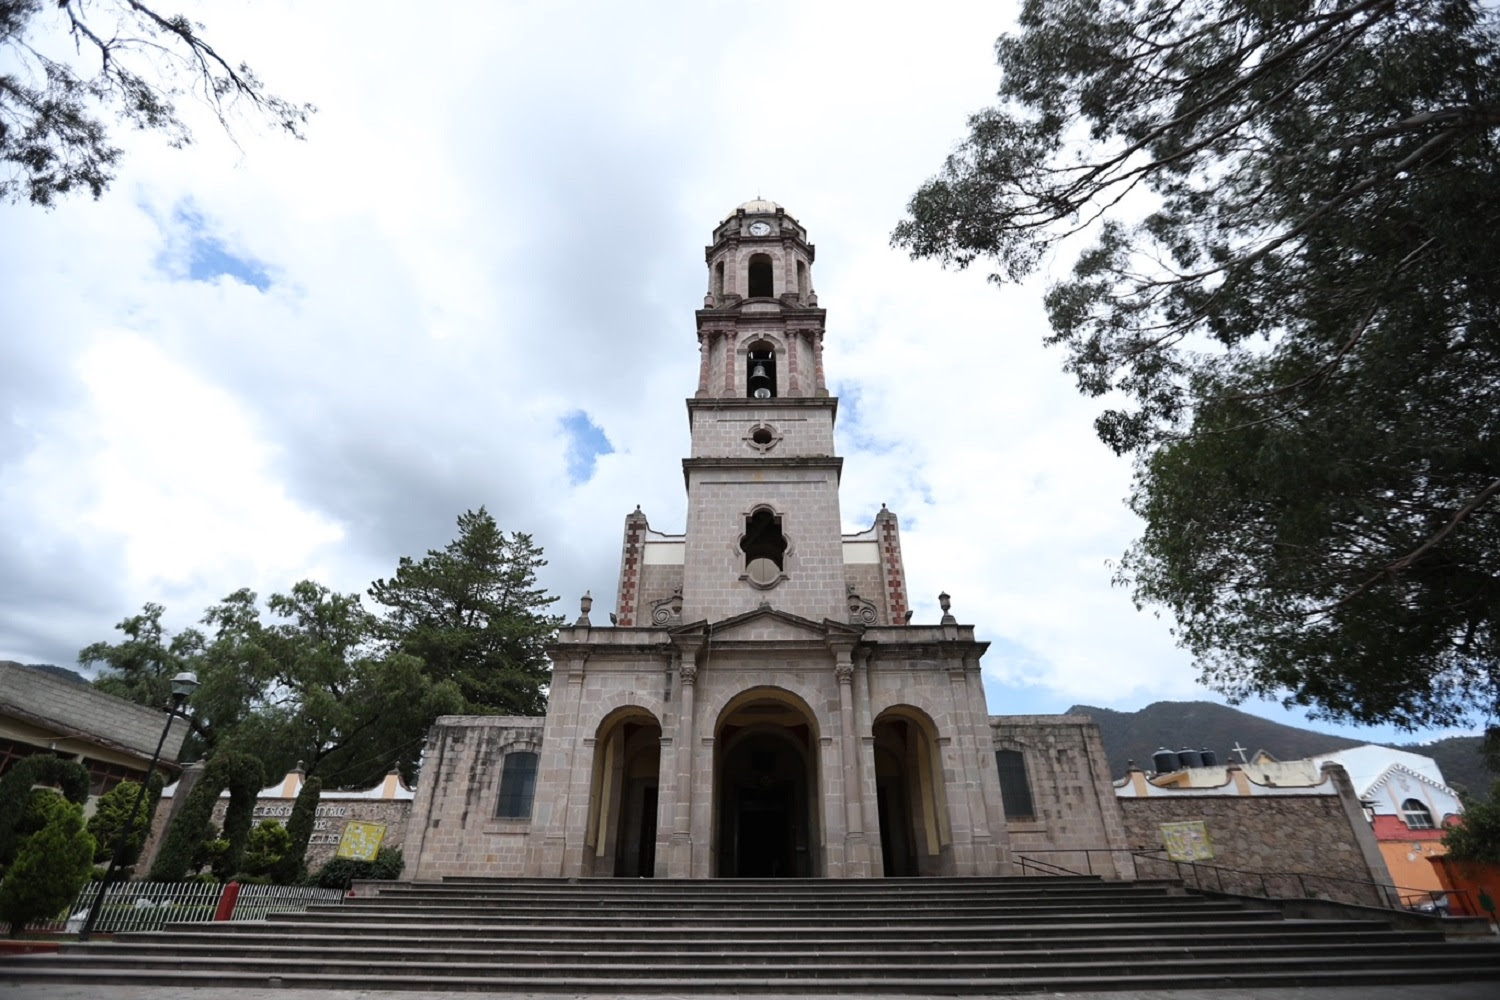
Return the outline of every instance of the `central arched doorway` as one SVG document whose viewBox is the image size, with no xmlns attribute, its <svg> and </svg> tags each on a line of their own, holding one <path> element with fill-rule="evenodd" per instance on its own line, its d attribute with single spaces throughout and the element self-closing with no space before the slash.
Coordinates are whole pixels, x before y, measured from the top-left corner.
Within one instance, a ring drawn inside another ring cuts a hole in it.
<svg viewBox="0 0 1500 1000">
<path fill-rule="evenodd" d="M 766 689 L 747 692 L 732 700 L 722 713 L 715 734 L 715 875 L 724 878 L 814 877 L 822 872 L 817 804 L 819 800 L 816 762 L 817 734 L 811 713 L 800 700 L 784 691 Z"/>
<path fill-rule="evenodd" d="M 595 876 L 654 877 L 662 730 L 656 718 L 644 709 L 628 708 L 609 716 L 600 727 L 596 739 L 589 814 L 587 870 Z"/>
</svg>

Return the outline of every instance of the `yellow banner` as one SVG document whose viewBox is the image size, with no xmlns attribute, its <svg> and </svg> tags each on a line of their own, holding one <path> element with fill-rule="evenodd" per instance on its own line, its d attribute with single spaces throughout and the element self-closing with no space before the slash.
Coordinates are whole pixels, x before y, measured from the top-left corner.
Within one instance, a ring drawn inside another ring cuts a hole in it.
<svg viewBox="0 0 1500 1000">
<path fill-rule="evenodd" d="M 387 824 L 350 821 L 344 827 L 337 853 L 338 858 L 370 861 L 375 859 L 387 830 Z"/>
<path fill-rule="evenodd" d="M 1160 829 L 1164 845 L 1171 861 L 1193 861 L 1208 860 L 1214 858 L 1214 849 L 1202 820 L 1161 824 Z"/>
</svg>

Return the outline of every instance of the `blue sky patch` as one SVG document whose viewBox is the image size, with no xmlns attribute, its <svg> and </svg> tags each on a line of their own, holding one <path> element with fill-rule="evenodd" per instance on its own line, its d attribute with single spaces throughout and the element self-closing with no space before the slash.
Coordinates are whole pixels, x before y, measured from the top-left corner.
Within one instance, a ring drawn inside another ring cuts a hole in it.
<svg viewBox="0 0 1500 1000">
<path fill-rule="evenodd" d="M 187 239 L 186 248 L 187 275 L 190 280 L 210 282 L 227 275 L 235 280 L 264 292 L 270 288 L 271 280 L 266 268 L 258 261 L 232 253 L 219 238 L 209 232 L 203 215 L 190 207 L 179 206 L 174 210 L 173 219 Z"/>
<path fill-rule="evenodd" d="M 597 458 L 602 455 L 612 454 L 614 449 L 601 428 L 582 410 L 577 410 L 563 418 L 561 422 L 569 440 L 566 458 L 570 482 L 575 486 L 588 482 L 594 474 Z"/>
</svg>

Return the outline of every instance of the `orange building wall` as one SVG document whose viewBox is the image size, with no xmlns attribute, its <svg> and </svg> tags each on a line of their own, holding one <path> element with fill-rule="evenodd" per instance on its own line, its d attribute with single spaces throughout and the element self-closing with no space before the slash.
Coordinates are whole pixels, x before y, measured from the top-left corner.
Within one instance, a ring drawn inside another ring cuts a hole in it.
<svg viewBox="0 0 1500 1000">
<path fill-rule="evenodd" d="M 1444 888 L 1437 872 L 1427 859 L 1444 855 L 1447 850 L 1441 842 L 1443 834 L 1441 829 L 1410 829 L 1399 817 L 1379 815 L 1374 817 L 1373 828 L 1381 851 L 1394 884 L 1402 893 L 1403 902 L 1410 903 L 1426 902 L 1426 898 L 1407 898 L 1419 896 L 1422 891 L 1440 891 Z"/>
</svg>

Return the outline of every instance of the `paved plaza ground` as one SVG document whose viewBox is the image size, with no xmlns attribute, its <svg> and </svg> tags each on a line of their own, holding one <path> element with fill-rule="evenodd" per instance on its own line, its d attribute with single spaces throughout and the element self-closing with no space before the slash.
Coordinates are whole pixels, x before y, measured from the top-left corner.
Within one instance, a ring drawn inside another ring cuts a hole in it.
<svg viewBox="0 0 1500 1000">
<path fill-rule="evenodd" d="M 43 986 L 0 983 L 0 1000 L 260 1000 L 269 996 L 281 1000 L 618 1000 L 619 994 L 531 993 L 456 993 L 440 991 L 405 992 L 354 990 L 255 989 L 156 987 Z M 988 997 L 969 997 L 965 1000 L 1035 1000 L 1054 998 L 1061 1000 L 1399 1000 L 1493 1000 L 1498 995 L 1496 982 L 1472 984 L 1439 984 L 1420 986 L 1285 988 L 1175 991 L 1139 990 L 1093 993 L 1066 993 L 1044 992 Z M 676 993 L 648 995 L 629 995 L 629 1000 L 800 1000 L 803 994 L 729 993 L 716 994 Z M 923 994 L 915 997 L 878 994 L 867 997 L 848 996 L 848 1000 L 933 1000 L 950 994 Z"/>
</svg>

